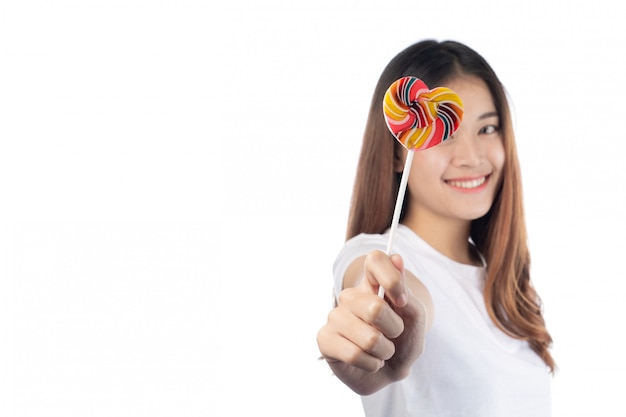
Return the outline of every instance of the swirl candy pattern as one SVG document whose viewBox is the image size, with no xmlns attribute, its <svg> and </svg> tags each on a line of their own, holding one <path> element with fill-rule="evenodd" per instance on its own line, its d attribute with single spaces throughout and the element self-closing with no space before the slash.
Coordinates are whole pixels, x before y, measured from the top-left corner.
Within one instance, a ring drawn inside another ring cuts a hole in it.
<svg viewBox="0 0 626 417">
<path fill-rule="evenodd" d="M 436 145 L 449 138 L 457 129 L 462 119 L 463 113 L 463 105 L 459 96 L 449 88 L 439 87 L 430 90 L 423 81 L 415 77 L 403 77 L 394 82 L 385 93 L 383 105 L 384 114 L 387 125 L 393 134 L 407 149 L 416 150 L 423 150 Z"/>
</svg>

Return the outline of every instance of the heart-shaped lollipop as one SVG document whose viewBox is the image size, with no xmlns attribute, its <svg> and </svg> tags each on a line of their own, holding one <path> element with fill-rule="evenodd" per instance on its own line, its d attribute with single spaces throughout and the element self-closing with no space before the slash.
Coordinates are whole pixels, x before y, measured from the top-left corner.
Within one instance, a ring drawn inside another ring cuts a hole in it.
<svg viewBox="0 0 626 417">
<path fill-rule="evenodd" d="M 383 108 L 386 122 L 391 132 L 407 149 L 416 150 L 423 150 L 436 145 L 449 138 L 457 130 L 463 115 L 463 105 L 458 95 L 450 89 L 445 87 L 437 87 L 430 90 L 423 81 L 415 77 L 403 77 L 394 82 L 388 89 L 384 97 Z"/>
<path fill-rule="evenodd" d="M 428 149 L 448 139 L 456 131 L 460 124 L 463 116 L 463 105 L 459 96 L 449 88 L 439 87 L 430 90 L 423 81 L 415 77 L 403 77 L 394 82 L 385 93 L 383 104 L 384 117 L 388 127 L 394 136 L 403 146 L 409 150 L 403 171 L 389 234 L 389 238 L 386 253 L 391 255 L 408 180 L 409 173 L 412 162 L 414 151 Z M 380 297 L 384 297 L 384 289 L 380 285 L 378 293 Z"/>
</svg>

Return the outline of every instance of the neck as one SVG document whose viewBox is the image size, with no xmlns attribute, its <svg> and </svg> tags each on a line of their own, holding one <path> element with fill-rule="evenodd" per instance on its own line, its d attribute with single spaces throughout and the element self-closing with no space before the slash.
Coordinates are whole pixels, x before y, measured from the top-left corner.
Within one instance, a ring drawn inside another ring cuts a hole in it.
<svg viewBox="0 0 626 417">
<path fill-rule="evenodd" d="M 460 263 L 474 265 L 481 265 L 481 263 L 468 241 L 470 235 L 471 221 L 446 219 L 428 215 L 428 213 L 420 213 L 419 215 L 407 216 L 402 223 L 411 229 L 433 248 L 450 259 Z"/>
</svg>

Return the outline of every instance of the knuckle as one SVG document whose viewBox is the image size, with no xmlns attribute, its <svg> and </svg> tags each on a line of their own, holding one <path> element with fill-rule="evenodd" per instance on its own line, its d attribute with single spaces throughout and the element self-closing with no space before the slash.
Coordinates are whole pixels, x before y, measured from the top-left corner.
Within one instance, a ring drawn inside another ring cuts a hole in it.
<svg viewBox="0 0 626 417">
<path fill-rule="evenodd" d="M 324 354 L 323 350 L 325 350 L 325 342 L 327 338 L 327 330 L 326 326 L 324 326 L 318 331 L 317 335 L 316 340 L 318 347 Z"/>
<path fill-rule="evenodd" d="M 346 290 L 344 290 L 340 292 L 337 298 L 337 304 L 340 306 L 346 303 L 347 299 L 348 298 L 349 298 Z"/>
<path fill-rule="evenodd" d="M 373 331 L 374 332 L 371 332 L 367 335 L 365 337 L 363 349 L 368 352 L 375 352 L 380 343 L 383 336 L 382 333 Z"/>
<path fill-rule="evenodd" d="M 373 263 L 377 263 L 387 258 L 386 254 L 380 250 L 373 250 L 366 255 L 365 262 L 366 265 L 369 265 Z"/>
<path fill-rule="evenodd" d="M 367 319 L 372 323 L 378 322 L 382 315 L 387 305 L 383 299 L 377 298 L 379 299 L 374 300 L 369 304 L 367 313 L 368 315 Z"/>
<path fill-rule="evenodd" d="M 355 289 L 353 288 L 349 288 L 342 290 L 339 294 L 337 298 L 337 304 L 340 306 L 345 305 L 351 303 L 354 298 L 354 293 Z"/>
<path fill-rule="evenodd" d="M 331 323 L 334 322 L 339 315 L 339 313 L 338 308 L 334 308 L 328 313 L 327 318 L 327 323 Z"/>
<path fill-rule="evenodd" d="M 344 352 L 344 357 L 343 361 L 348 364 L 353 365 L 357 364 L 359 361 L 362 354 L 362 351 L 355 346 L 355 347 L 346 348 Z"/>
<path fill-rule="evenodd" d="M 350 365 L 358 368 L 367 372 L 375 372 L 377 369 L 375 360 L 369 360 L 365 357 L 367 356 L 362 350 L 355 347 L 354 349 L 346 350 L 343 362 Z"/>
</svg>

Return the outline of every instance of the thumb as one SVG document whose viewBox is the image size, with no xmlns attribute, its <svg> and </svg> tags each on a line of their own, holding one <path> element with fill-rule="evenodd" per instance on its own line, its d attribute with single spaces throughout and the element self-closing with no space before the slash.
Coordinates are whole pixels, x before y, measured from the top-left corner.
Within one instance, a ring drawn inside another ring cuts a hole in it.
<svg viewBox="0 0 626 417">
<path fill-rule="evenodd" d="M 395 254 L 390 256 L 391 262 L 396 269 L 400 272 L 401 278 L 401 290 L 399 294 L 397 294 L 397 300 L 394 304 L 399 307 L 403 307 L 407 304 L 408 300 L 408 291 L 406 285 L 404 270 L 404 264 L 403 259 L 399 254 Z"/>
<path fill-rule="evenodd" d="M 404 275 L 404 265 L 403 260 L 401 256 L 397 254 L 393 254 L 395 255 L 391 255 L 390 259 L 392 263 L 401 274 Z"/>
</svg>

